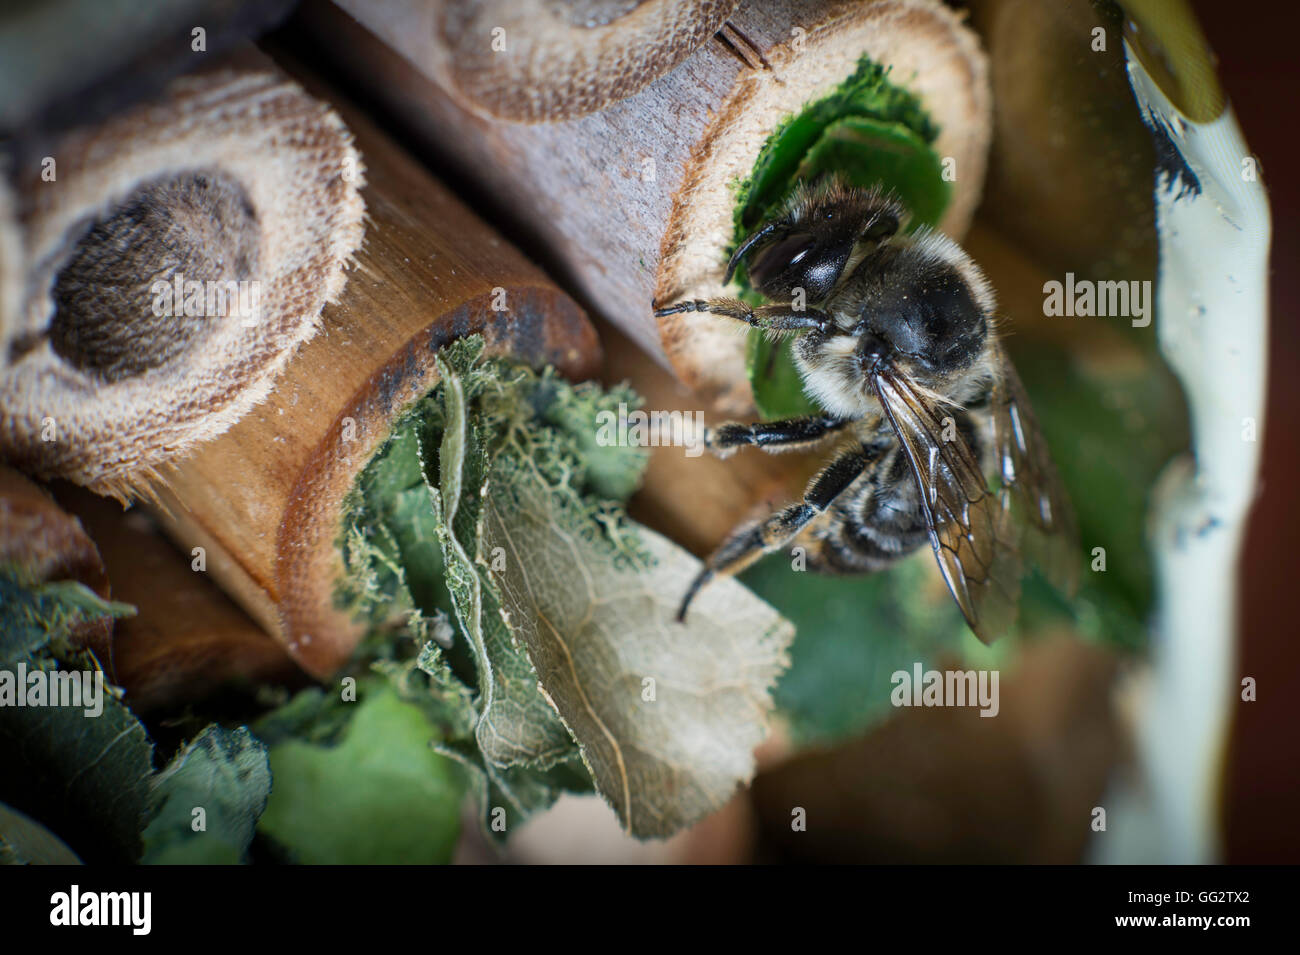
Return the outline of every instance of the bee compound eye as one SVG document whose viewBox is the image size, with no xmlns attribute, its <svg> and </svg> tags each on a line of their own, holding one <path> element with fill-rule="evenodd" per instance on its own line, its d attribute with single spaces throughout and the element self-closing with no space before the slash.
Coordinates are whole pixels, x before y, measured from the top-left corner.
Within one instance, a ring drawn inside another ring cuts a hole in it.
<svg viewBox="0 0 1300 955">
<path fill-rule="evenodd" d="M 817 244 L 815 238 L 806 234 L 795 234 L 777 241 L 762 251 L 750 269 L 751 280 L 760 289 L 773 281 L 781 278 L 794 267 L 800 265 Z"/>
</svg>

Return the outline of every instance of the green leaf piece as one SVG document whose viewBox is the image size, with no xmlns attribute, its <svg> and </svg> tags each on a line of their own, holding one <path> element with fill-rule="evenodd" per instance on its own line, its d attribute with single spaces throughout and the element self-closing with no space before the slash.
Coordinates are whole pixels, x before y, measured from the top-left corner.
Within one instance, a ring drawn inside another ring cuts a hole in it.
<svg viewBox="0 0 1300 955">
<path fill-rule="evenodd" d="M 377 679 L 360 684 L 358 702 L 340 705 L 356 709 L 335 746 L 319 745 L 291 739 L 271 747 L 269 758 L 274 787 L 257 829 L 283 847 L 295 861 L 307 864 L 426 864 L 450 862 L 459 833 L 459 814 L 465 783 L 458 766 L 430 748 L 439 732 L 417 706 L 402 701 L 392 689 Z"/>
<path fill-rule="evenodd" d="M 1189 422 L 1180 387 L 1166 367 L 1154 357 L 1142 359 L 1136 349 L 1123 360 L 1084 364 L 1063 349 L 1026 345 L 1016 352 L 1016 365 L 1044 425 L 1051 452 L 1077 514 L 1083 563 L 1090 567 L 1095 547 L 1105 548 L 1105 572 L 1084 570 L 1079 596 L 1068 605 L 1076 628 L 1091 639 L 1130 650 L 1146 645 L 1149 619 L 1155 600 L 1154 568 L 1145 536 L 1150 492 L 1167 463 L 1190 445 Z M 1039 612 L 1043 604 L 1027 602 L 1027 613 Z M 1053 607 L 1061 604 L 1048 595 Z"/>
<path fill-rule="evenodd" d="M 252 733 L 267 746 L 274 746 L 290 740 L 326 745 L 333 744 L 339 739 L 355 711 L 354 707 L 342 701 L 339 693 L 327 693 L 321 687 L 310 687 L 295 694 L 286 702 L 260 717 L 252 726 Z"/>
<path fill-rule="evenodd" d="M 890 81 L 889 71 L 863 56 L 853 74 L 828 96 L 809 105 L 780 125 L 768 138 L 761 150 L 750 179 L 740 187 L 736 213 L 737 241 L 785 199 L 796 181 L 808 171 L 805 165 L 833 125 L 849 117 L 874 121 L 881 128 L 895 128 L 908 133 L 922 144 L 934 143 L 939 131 L 922 106 L 918 97 Z M 838 169 L 862 185 L 872 185 L 868 175 L 859 175 L 859 167 L 870 164 L 877 157 L 868 149 L 859 154 L 850 154 Z M 948 187 L 942 184 L 927 187 L 943 192 Z"/>
<path fill-rule="evenodd" d="M 596 497 L 617 502 L 626 502 L 640 485 L 647 459 L 645 448 L 631 444 L 626 446 L 600 444 L 600 416 L 602 412 L 629 412 L 641 409 L 643 402 L 627 385 L 617 385 L 605 391 L 592 382 L 569 385 L 557 379 L 553 373 L 547 373 L 539 380 L 533 401 L 540 409 L 540 419 L 562 437 L 579 466 L 574 483 Z"/>
<path fill-rule="evenodd" d="M 442 731 L 436 750 L 464 766 L 487 834 L 500 840 L 565 791 L 604 793 L 622 812 L 630 832 L 665 836 L 721 805 L 752 771 L 752 749 L 765 733 L 771 690 L 793 632 L 777 615 L 733 581 L 713 587 L 692 627 L 680 627 L 669 619 L 699 562 L 629 521 L 618 506 L 640 484 L 646 450 L 604 440 L 601 423 L 641 406 L 630 389 L 568 384 L 554 375 L 483 358 L 481 340 L 470 338 L 444 348 L 437 357 L 441 383 L 403 419 L 359 480 L 350 499 L 341 544 L 348 573 L 339 598 L 372 624 L 370 669 Z M 582 660 L 568 673 L 555 664 L 560 646 L 586 642 Z M 646 706 L 642 677 L 653 677 L 671 705 Z M 546 615 L 575 609 L 560 633 L 546 629 Z M 593 712 L 613 735 L 613 753 L 589 716 Z M 586 711 L 573 701 L 585 693 L 591 705 Z"/>
<path fill-rule="evenodd" d="M 480 564 L 480 521 L 488 466 L 482 437 L 469 422 L 463 381 L 458 370 L 439 359 L 445 406 L 445 423 L 439 458 L 439 489 L 430 488 L 431 505 L 440 521 L 449 590 L 474 652 L 479 680 L 479 719 L 475 734 L 480 752 L 498 769 L 524 764 L 546 767 L 573 754 L 573 742 L 552 706 L 538 689 L 538 678 L 527 656 L 513 640 L 502 617 L 499 597 Z"/>
<path fill-rule="evenodd" d="M 211 724 L 175 756 L 169 765 L 152 780 L 152 794 L 155 807 L 153 817 L 144 832 L 144 864 L 236 864 L 244 862 L 258 819 L 266 807 L 271 782 L 266 746 L 242 726 L 232 730 Z"/>
<path fill-rule="evenodd" d="M 104 617 L 120 618 L 135 615 L 135 608 L 127 604 L 104 600 L 83 584 L 75 581 L 61 581 L 26 585 L 17 574 L 0 570 L 0 663 L 19 660 L 66 636 L 74 625 Z"/>
<path fill-rule="evenodd" d="M 422 625 L 415 637 L 419 645 L 418 654 L 411 658 L 377 660 L 371 664 L 371 670 L 384 676 L 401 699 L 418 706 L 432 723 L 442 729 L 446 738 L 456 740 L 466 739 L 472 736 L 478 720 L 473 690 L 458 678 L 448 663 L 444 649 L 430 638 L 429 634 Z M 451 633 L 451 625 L 442 614 L 434 622 L 435 631 Z"/>
<path fill-rule="evenodd" d="M 821 410 L 815 401 L 805 393 L 802 377 L 791 354 L 791 339 L 751 330 L 746 337 L 746 367 L 751 381 L 756 408 L 761 420 L 777 420 L 818 414 Z"/>
<path fill-rule="evenodd" d="M 777 709 L 787 721 L 796 745 L 826 744 L 859 733 L 890 713 L 891 673 L 922 661 L 928 669 L 941 658 L 961 659 L 974 640 L 933 567 L 933 557 L 928 548 L 885 572 L 850 579 L 794 570 L 789 554 L 773 554 L 746 572 L 741 580 L 770 602 L 797 627 L 789 668 L 777 685 L 775 695 Z"/>
<path fill-rule="evenodd" d="M 900 199 L 911 215 L 911 227 L 937 225 L 950 200 L 951 186 L 944 178 L 940 159 L 926 140 L 901 123 L 877 120 L 864 116 L 845 116 L 828 124 L 801 162 L 796 179 L 813 180 L 825 173 L 836 172 L 852 184 L 867 188 L 878 186 L 885 188 Z"/>
<path fill-rule="evenodd" d="M 141 834 L 150 806 L 150 780 L 153 773 L 152 745 L 141 723 L 104 683 L 99 683 L 98 702 L 87 706 L 0 706 L 0 800 L 34 817 L 64 839 L 87 862 L 135 863 L 142 851 Z M 62 670 L 64 678 L 91 675 L 90 688 L 96 684 L 95 673 L 103 677 L 90 653 L 72 655 L 61 661 L 42 656 L 4 669 L 11 673 L 38 674 L 43 681 Z"/>
<path fill-rule="evenodd" d="M 863 57 L 853 75 L 828 96 L 809 105 L 779 126 L 766 140 L 751 175 L 738 189 L 733 243 L 728 256 L 758 224 L 771 216 L 801 181 L 812 181 L 829 172 L 866 189 L 878 186 L 897 196 L 913 215 L 908 228 L 937 225 L 951 198 L 951 185 L 944 178 L 940 159 L 931 147 L 939 132 L 915 95 L 890 82 L 889 71 Z M 767 421 L 819 412 L 816 403 L 806 394 L 790 353 L 791 338 L 770 336 L 754 329 L 748 334 L 747 367 L 758 413 Z M 746 299 L 756 302 L 743 262 L 736 270 L 735 279 Z"/>
</svg>

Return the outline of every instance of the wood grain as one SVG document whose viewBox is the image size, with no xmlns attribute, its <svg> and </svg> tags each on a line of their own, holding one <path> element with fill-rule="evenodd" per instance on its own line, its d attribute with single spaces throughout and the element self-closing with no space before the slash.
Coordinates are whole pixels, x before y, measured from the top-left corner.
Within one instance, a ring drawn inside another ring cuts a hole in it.
<svg viewBox="0 0 1300 955">
<path fill-rule="evenodd" d="M 145 492 L 159 465 L 225 430 L 262 399 L 295 348 L 315 334 L 321 307 L 336 297 L 345 279 L 344 266 L 362 241 L 364 212 L 351 137 L 337 115 L 278 72 L 266 58 L 248 47 L 173 81 L 160 96 L 62 136 L 51 152 L 51 182 L 36 163 L 13 171 L 17 241 L 8 241 L 0 227 L 0 459 L 44 480 L 61 477 L 122 499 Z M 158 288 L 189 288 L 184 296 L 160 296 Z"/>
</svg>

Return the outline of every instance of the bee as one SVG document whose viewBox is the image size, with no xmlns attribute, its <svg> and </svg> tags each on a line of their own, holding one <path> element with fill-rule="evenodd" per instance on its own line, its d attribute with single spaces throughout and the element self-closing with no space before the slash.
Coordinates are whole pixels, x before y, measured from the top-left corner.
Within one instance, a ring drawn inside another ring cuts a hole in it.
<svg viewBox="0 0 1300 955">
<path fill-rule="evenodd" d="M 746 446 L 772 451 L 810 448 L 837 438 L 840 447 L 808 485 L 802 500 L 736 529 L 711 556 L 682 599 L 677 619 L 684 620 L 692 599 L 711 578 L 737 573 L 762 555 L 794 545 L 803 547 L 809 569 L 835 573 L 864 573 L 885 569 L 928 542 L 949 590 L 973 632 L 988 644 L 1014 623 L 1026 556 L 1062 590 L 1072 594 L 1078 581 L 1074 519 L 1029 402 L 998 335 L 994 291 L 978 267 L 957 243 L 924 227 L 908 233 L 904 205 L 881 191 L 857 188 L 832 178 L 798 186 L 784 206 L 739 245 L 727 266 L 725 283 L 744 260 L 753 287 L 771 303 L 755 307 L 734 299 L 692 300 L 655 310 L 657 317 L 699 311 L 739 320 L 772 335 L 798 335 L 790 350 L 805 387 L 823 412 L 809 417 L 749 424 L 729 423 L 707 431 L 705 445 L 723 456 Z"/>
</svg>

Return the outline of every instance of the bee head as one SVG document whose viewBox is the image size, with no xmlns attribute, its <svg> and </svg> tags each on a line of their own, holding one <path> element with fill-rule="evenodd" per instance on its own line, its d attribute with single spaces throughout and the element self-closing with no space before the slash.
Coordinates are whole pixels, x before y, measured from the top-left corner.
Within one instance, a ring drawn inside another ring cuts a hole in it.
<svg viewBox="0 0 1300 955">
<path fill-rule="evenodd" d="M 872 383 L 876 375 L 887 370 L 940 393 L 961 398 L 976 391 L 987 377 L 987 356 L 995 304 L 993 292 L 979 270 L 959 246 L 941 235 L 923 230 L 912 236 L 878 246 L 855 266 L 852 281 L 841 286 L 826 307 L 835 321 L 831 328 L 806 331 L 792 344 L 792 352 L 808 390 L 828 412 L 847 416 L 872 414 Z"/>
<path fill-rule="evenodd" d="M 871 246 L 884 242 L 898 231 L 902 212 L 895 203 L 874 192 L 843 186 L 834 181 L 819 187 L 802 187 L 796 191 L 780 216 L 768 222 L 744 240 L 730 259 L 724 281 L 729 282 L 738 263 L 753 256 L 747 273 L 754 288 L 769 299 L 791 298 L 796 289 L 802 289 L 808 302 L 822 302 L 832 293 L 857 249 L 865 243 Z"/>
</svg>

